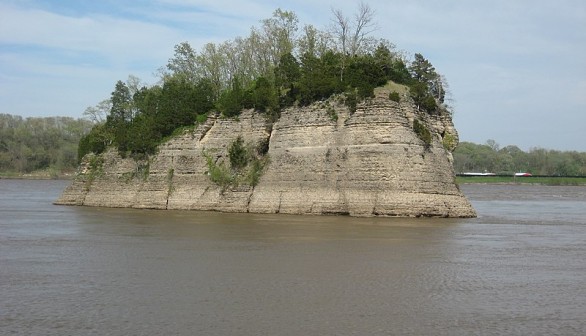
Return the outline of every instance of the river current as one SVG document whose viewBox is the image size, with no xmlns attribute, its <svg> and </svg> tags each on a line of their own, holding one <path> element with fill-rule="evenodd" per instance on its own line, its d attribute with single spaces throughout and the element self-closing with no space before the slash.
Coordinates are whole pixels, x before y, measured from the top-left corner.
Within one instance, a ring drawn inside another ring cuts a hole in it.
<svg viewBox="0 0 586 336">
<path fill-rule="evenodd" d="M 0 180 L 0 335 L 20 335 L 586 335 L 586 187 L 561 187 L 506 185 L 465 185 L 461 187 L 480 215 L 473 219 L 352 218 L 348 217 L 235 214 L 204 212 L 137 210 L 58 206 L 52 204 L 69 181 Z"/>
</svg>

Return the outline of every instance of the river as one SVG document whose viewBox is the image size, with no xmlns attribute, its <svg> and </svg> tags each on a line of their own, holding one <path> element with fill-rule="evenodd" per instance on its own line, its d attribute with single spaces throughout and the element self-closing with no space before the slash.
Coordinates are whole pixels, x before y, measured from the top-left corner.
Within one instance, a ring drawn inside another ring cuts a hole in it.
<svg viewBox="0 0 586 336">
<path fill-rule="evenodd" d="M 0 334 L 5 335 L 556 335 L 585 335 L 586 327 L 586 187 L 519 186 L 515 185 L 465 185 L 461 187 L 479 213 L 478 219 L 421 219 L 231 214 L 209 212 L 163 211 L 56 206 L 52 204 L 69 181 L 0 180 Z"/>
</svg>

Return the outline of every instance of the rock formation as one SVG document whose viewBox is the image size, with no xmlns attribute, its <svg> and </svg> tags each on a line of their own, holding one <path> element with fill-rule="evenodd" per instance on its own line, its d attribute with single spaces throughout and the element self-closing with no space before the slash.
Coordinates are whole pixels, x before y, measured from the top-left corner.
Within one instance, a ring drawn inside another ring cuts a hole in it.
<svg viewBox="0 0 586 336">
<path fill-rule="evenodd" d="M 76 178 L 57 200 L 56 204 L 161 209 L 212 210 L 230 212 L 308 214 L 346 214 L 354 216 L 402 216 L 475 217 L 474 210 L 455 184 L 451 156 L 458 139 L 450 117 L 446 115 L 431 115 L 419 111 L 405 94 L 399 104 L 389 99 L 388 90 L 377 89 L 376 96 L 358 105 L 354 114 L 334 98 L 305 107 L 297 107 L 284 110 L 276 123 L 270 124 L 264 116 L 251 110 L 244 111 L 237 119 L 210 118 L 194 130 L 172 139 L 161 145 L 156 154 L 143 161 L 120 157 L 114 149 L 97 156 L 87 156 Z M 248 144 L 269 140 L 268 161 L 256 187 L 245 184 L 222 187 L 211 181 L 206 156 L 217 163 L 228 162 L 228 147 L 240 135 Z M 416 118 L 431 132 L 431 142 L 426 144 L 413 129 Z"/>
</svg>

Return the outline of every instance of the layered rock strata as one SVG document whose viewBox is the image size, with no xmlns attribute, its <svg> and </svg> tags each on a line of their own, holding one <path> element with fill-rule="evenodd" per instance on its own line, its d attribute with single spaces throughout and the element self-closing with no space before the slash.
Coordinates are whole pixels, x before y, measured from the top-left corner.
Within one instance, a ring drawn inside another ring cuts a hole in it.
<svg viewBox="0 0 586 336">
<path fill-rule="evenodd" d="M 56 202 L 56 204 L 161 209 L 210 210 L 232 212 L 305 214 L 345 214 L 355 216 L 402 216 L 475 217 L 474 210 L 455 184 L 450 152 L 457 143 L 457 133 L 449 116 L 431 116 L 416 109 L 406 96 L 398 103 L 388 99 L 388 92 L 379 90 L 376 97 L 358 105 L 354 114 L 333 99 L 327 102 L 319 102 L 308 107 L 285 109 L 276 123 L 270 124 L 264 116 L 251 110 L 245 111 L 236 119 L 225 119 L 212 117 L 193 131 L 174 138 L 160 146 L 157 154 L 144 161 L 121 158 L 113 149 L 97 157 L 86 157 L 76 178 Z M 240 135 L 246 143 L 255 144 L 269 139 L 268 162 L 256 187 L 243 184 L 223 187 L 211 182 L 206 156 L 217 163 L 228 160 L 228 147 Z M 421 121 L 429 130 L 432 136 L 430 144 L 426 144 L 413 130 L 414 119 Z"/>
</svg>

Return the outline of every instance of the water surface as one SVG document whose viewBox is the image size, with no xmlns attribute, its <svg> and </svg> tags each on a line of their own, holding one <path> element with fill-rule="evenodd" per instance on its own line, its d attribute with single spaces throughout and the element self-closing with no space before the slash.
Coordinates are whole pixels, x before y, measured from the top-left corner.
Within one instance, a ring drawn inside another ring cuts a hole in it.
<svg viewBox="0 0 586 336">
<path fill-rule="evenodd" d="M 586 223 L 586 187 L 562 187 L 467 185 L 462 187 L 480 215 L 475 219 L 419 219 L 230 214 L 210 212 L 160 211 L 56 206 L 51 204 L 69 182 L 0 180 L 0 334 L 34 335 L 442 335 L 501 334 L 580 335 L 586 333 Z"/>
</svg>

